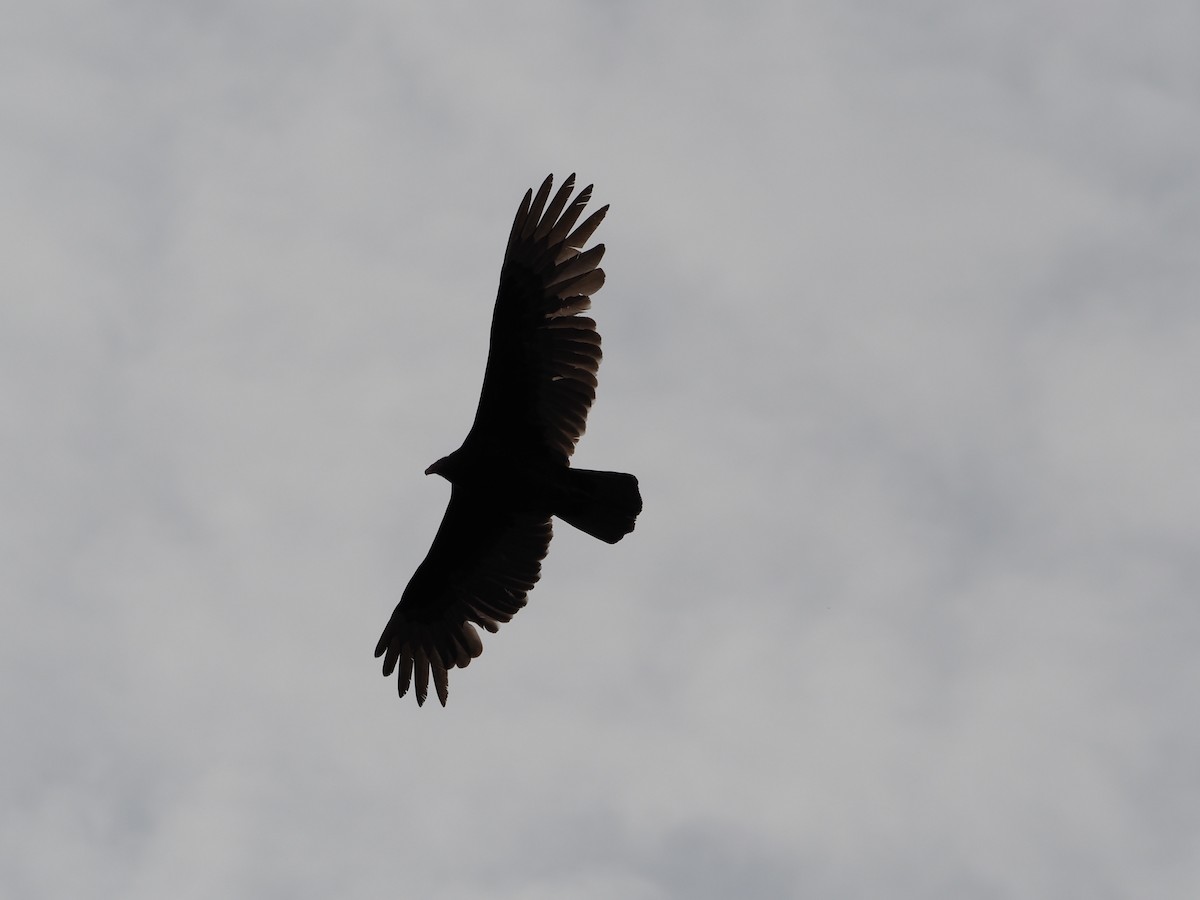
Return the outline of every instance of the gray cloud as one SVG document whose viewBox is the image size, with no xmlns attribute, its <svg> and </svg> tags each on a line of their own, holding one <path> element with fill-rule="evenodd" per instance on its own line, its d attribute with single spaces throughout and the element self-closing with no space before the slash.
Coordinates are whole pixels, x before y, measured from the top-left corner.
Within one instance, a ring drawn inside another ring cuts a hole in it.
<svg viewBox="0 0 1200 900">
<path fill-rule="evenodd" d="M 13 12 L 0 34 L 0 189 L 6 258 L 0 279 L 0 396 L 3 443 L 0 589 L 9 615 L 0 651 L 4 719 L 0 891 L 5 897 L 421 895 L 435 897 L 1192 897 L 1197 891 L 1196 562 L 1200 501 L 1190 470 L 1200 450 L 1195 403 L 1200 182 L 1195 9 L 1159 0 L 1145 8 L 1103 3 L 1084 17 L 1070 4 L 764 4 L 752 10 L 619 4 L 410 9 L 384 4 L 81 4 Z M 462 438 L 477 395 L 505 230 L 525 186 L 574 169 L 613 208 L 602 230 L 609 281 L 595 303 L 606 359 L 580 464 L 629 469 L 641 477 L 647 508 L 630 540 L 605 548 L 561 527 L 531 603 L 453 683 L 447 710 L 397 703 L 369 652 L 439 521 L 447 491 L 418 473 Z"/>
</svg>

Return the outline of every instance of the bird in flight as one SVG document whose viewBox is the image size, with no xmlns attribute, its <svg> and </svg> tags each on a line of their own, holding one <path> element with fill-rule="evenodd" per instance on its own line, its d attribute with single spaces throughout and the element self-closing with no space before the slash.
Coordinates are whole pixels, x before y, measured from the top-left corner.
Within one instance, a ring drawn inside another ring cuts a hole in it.
<svg viewBox="0 0 1200 900">
<path fill-rule="evenodd" d="M 406 587 L 375 649 L 386 677 L 398 668 L 398 694 L 403 697 L 415 681 L 417 705 L 425 703 L 431 678 L 442 706 L 447 702 L 449 669 L 465 667 L 483 651 L 476 625 L 494 633 L 526 604 L 526 597 L 539 578 L 556 517 L 596 538 L 613 544 L 632 531 L 643 505 L 636 477 L 630 474 L 570 468 L 570 459 L 595 396 L 602 343 L 594 321 L 582 314 L 604 282 L 603 244 L 583 249 L 609 209 L 604 205 L 575 227 L 593 193 L 591 184 L 571 199 L 576 177 L 572 174 L 551 198 L 553 176 L 547 177 L 536 194 L 527 191 L 516 215 L 508 241 L 491 326 L 489 354 L 474 424 L 459 448 L 426 468 L 426 474 L 439 474 L 452 484 L 450 501 L 430 549 Z"/>
</svg>

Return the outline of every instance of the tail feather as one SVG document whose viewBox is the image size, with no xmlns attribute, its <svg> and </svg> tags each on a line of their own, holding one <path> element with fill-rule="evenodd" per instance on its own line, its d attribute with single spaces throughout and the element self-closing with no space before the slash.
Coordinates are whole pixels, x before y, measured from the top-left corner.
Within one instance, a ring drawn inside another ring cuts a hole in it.
<svg viewBox="0 0 1200 900">
<path fill-rule="evenodd" d="M 642 511 L 642 501 L 636 476 L 623 473 L 570 468 L 565 495 L 560 507 L 554 512 L 560 519 L 592 536 L 609 543 L 615 543 L 634 529 L 637 516 Z"/>
</svg>

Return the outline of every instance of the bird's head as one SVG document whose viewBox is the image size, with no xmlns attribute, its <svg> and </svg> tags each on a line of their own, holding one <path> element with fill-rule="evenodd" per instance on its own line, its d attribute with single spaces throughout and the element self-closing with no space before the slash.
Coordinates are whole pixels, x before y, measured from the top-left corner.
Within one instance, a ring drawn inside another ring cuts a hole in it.
<svg viewBox="0 0 1200 900">
<path fill-rule="evenodd" d="M 425 475 L 438 474 L 449 480 L 448 473 L 450 458 L 447 456 L 440 459 L 428 466 L 425 471 Z"/>
</svg>

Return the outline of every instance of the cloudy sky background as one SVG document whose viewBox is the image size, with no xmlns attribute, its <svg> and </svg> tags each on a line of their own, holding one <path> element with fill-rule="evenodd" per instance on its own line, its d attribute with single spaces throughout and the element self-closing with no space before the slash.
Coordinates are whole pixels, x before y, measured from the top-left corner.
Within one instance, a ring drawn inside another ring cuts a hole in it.
<svg viewBox="0 0 1200 900">
<path fill-rule="evenodd" d="M 449 899 L 1200 897 L 1200 478 L 1200 60 L 1194 2 L 632 3 L 249 3 L 8 3 L 0 7 L 0 446 L 0 589 L 6 621 L 0 640 L 0 894 L 7 898 L 417 897 Z M 576 462 L 638 473 L 647 505 L 634 535 L 612 548 L 561 526 L 529 606 L 452 682 L 449 708 L 398 701 L 370 651 L 435 530 L 450 492 L 422 468 L 458 445 L 474 412 L 506 228 L 525 188 L 574 170 L 612 209 L 598 236 L 609 248 L 596 314 L 606 345 L 598 400 Z"/>
</svg>

